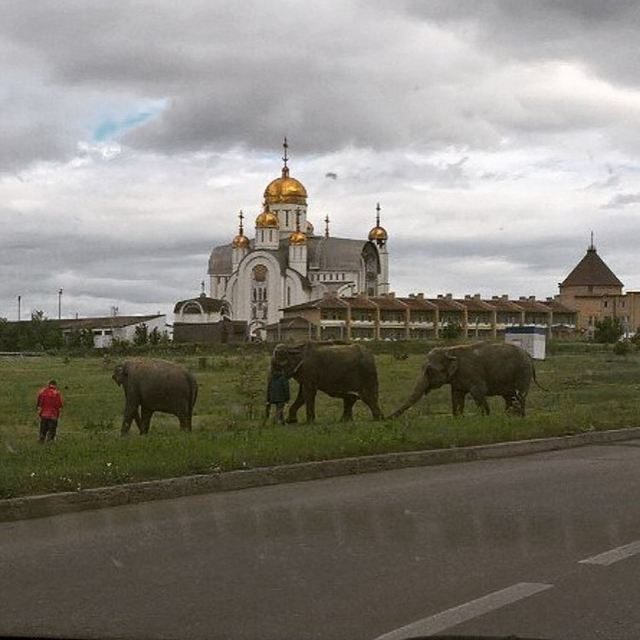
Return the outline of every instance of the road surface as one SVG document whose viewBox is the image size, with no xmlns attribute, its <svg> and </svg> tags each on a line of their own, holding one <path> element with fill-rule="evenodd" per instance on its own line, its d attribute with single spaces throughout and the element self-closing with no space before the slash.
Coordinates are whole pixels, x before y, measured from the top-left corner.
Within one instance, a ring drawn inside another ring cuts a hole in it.
<svg viewBox="0 0 640 640">
<path fill-rule="evenodd" d="M 0 633 L 115 638 L 195 638 L 272 639 L 399 640 L 413 635 L 441 633 L 516 634 L 535 638 L 640 639 L 640 441 L 631 441 L 517 458 L 403 470 L 156 502 L 0 525 Z"/>
</svg>

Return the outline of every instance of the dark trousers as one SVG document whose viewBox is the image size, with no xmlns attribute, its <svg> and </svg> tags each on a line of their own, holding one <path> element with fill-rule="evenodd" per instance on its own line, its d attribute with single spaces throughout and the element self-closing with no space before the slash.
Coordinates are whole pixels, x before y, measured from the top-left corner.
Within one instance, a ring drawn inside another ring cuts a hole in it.
<svg viewBox="0 0 640 640">
<path fill-rule="evenodd" d="M 274 422 L 281 423 L 279 424 L 284 424 L 284 411 L 285 403 L 268 403 L 266 408 L 265 421 L 269 418 L 271 410 L 271 406 L 274 405 L 275 407 L 275 411 Z"/>
<path fill-rule="evenodd" d="M 50 418 L 41 418 L 40 423 L 39 441 L 44 443 L 45 439 L 51 441 L 55 440 L 58 420 Z"/>
</svg>

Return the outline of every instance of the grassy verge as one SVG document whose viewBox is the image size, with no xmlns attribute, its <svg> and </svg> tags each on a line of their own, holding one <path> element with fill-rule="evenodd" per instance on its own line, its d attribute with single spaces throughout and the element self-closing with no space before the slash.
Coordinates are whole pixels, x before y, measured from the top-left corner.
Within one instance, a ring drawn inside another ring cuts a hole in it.
<svg viewBox="0 0 640 640">
<path fill-rule="evenodd" d="M 0 394 L 0 497 L 53 492 L 173 476 L 378 453 L 461 446 L 560 435 L 591 430 L 640 425 L 640 361 L 637 356 L 621 358 L 605 353 L 556 355 L 537 365 L 538 380 L 552 391 L 546 393 L 534 387 L 528 401 L 529 416 L 524 420 L 503 415 L 501 399 L 491 399 L 492 417 L 477 416 L 472 402 L 464 419 L 451 418 L 447 389 L 436 391 L 398 420 L 373 423 L 362 405 L 358 407 L 354 424 L 338 423 L 342 403 L 319 394 L 318 403 L 319 422 L 315 426 L 297 425 L 261 427 L 262 398 L 267 355 L 198 357 L 180 358 L 197 376 L 201 386 L 193 434 L 179 433 L 174 417 L 155 415 L 149 437 L 118 437 L 122 401 L 121 392 L 110 379 L 112 363 L 96 358 L 63 359 L 50 357 L 0 361 L 3 388 Z M 58 379 L 67 404 L 60 426 L 59 440 L 52 445 L 38 446 L 34 398 L 39 387 L 52 375 Z M 423 357 L 414 354 L 402 362 L 384 353 L 377 357 L 381 382 L 381 404 L 388 413 L 409 393 Z"/>
</svg>

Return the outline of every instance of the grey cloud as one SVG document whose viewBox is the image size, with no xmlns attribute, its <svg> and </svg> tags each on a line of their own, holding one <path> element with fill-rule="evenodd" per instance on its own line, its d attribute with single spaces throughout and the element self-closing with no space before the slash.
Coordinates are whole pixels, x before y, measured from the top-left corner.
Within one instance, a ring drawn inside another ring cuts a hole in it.
<svg viewBox="0 0 640 640">
<path fill-rule="evenodd" d="M 621 194 L 617 194 L 609 200 L 606 204 L 602 205 L 601 209 L 619 209 L 631 204 L 635 204 L 640 202 L 640 193 L 623 193 Z"/>
<path fill-rule="evenodd" d="M 603 180 L 593 182 L 585 187 L 583 188 L 586 190 L 598 190 L 605 189 L 618 186 L 620 182 L 620 175 L 610 175 L 609 177 Z"/>
<path fill-rule="evenodd" d="M 159 246 L 150 240 L 146 241 L 87 235 L 69 238 L 61 234 L 48 237 L 44 248 L 40 239 L 18 234 L 12 240 L 3 244 L 0 261 L 3 277 L 0 281 L 0 317 L 15 317 L 15 301 L 18 294 L 23 296 L 25 314 L 32 308 L 44 309 L 51 317 L 56 313 L 56 292 L 62 286 L 65 309 L 87 313 L 107 313 L 112 304 L 120 305 L 121 311 L 143 312 L 160 305 L 166 310 L 171 308 L 174 302 L 186 295 L 198 293 L 200 281 L 205 277 L 208 255 L 211 245 L 217 239 L 184 239 Z"/>
<path fill-rule="evenodd" d="M 560 59 L 582 61 L 600 75 L 616 78 L 621 83 L 637 84 L 640 79 L 640 71 L 637 62 L 640 52 L 638 29 L 640 22 L 640 5 L 634 0 L 623 0 L 612 2 L 597 0 L 490 0 L 475 3 L 462 0 L 437 0 L 429 3 L 412 0 L 401 6 L 413 15 L 434 23 L 455 26 L 501 57 L 507 56 L 515 58 L 556 60 Z"/>
<path fill-rule="evenodd" d="M 614 144 L 640 144 L 619 131 L 620 115 L 612 105 L 584 104 L 584 97 L 546 95 L 540 88 L 527 92 L 527 80 L 516 70 L 509 70 L 503 49 L 534 63 L 542 59 L 579 60 L 594 68 L 606 55 L 637 70 L 638 39 L 633 32 L 637 11 L 631 2 L 603 10 L 597 3 L 505 2 L 468 3 L 442 2 L 364 5 L 360 3 L 294 3 L 277 12 L 277 37 L 271 32 L 276 20 L 271 4 L 255 1 L 241 4 L 146 2 L 131 3 L 95 2 L 90 5 L 74 0 L 48 0 L 37 3 L 15 3 L 4 13 L 0 31 L 16 59 L 24 60 L 20 68 L 24 85 L 46 86 L 46 106 L 18 88 L 6 127 L 0 169 L 17 168 L 34 159 L 68 158 L 80 140 L 90 135 L 91 115 L 100 106 L 166 99 L 166 111 L 123 138 L 132 147 L 170 154 L 235 147 L 270 151 L 285 132 L 295 141 L 297 153 L 324 153 L 350 145 L 380 149 L 450 145 L 494 148 L 507 135 L 543 135 L 599 127 L 609 132 Z M 620 72 L 618 63 L 601 71 L 606 78 Z M 14 126 L 17 112 L 24 114 L 25 126 Z M 434 29 L 425 33 L 418 18 Z"/>
</svg>

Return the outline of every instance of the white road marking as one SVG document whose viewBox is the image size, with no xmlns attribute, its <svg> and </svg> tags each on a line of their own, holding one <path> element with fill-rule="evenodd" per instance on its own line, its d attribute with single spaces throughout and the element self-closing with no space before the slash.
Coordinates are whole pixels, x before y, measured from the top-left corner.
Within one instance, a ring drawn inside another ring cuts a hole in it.
<svg viewBox="0 0 640 640">
<path fill-rule="evenodd" d="M 640 553 L 640 541 L 636 541 L 628 544 L 579 561 L 579 563 L 607 566 L 619 561 Z"/>
<path fill-rule="evenodd" d="M 518 583 L 511 586 L 415 622 L 387 633 L 374 640 L 402 640 L 413 637 L 431 635 L 508 605 L 553 587 L 553 585 L 538 583 Z"/>
</svg>

